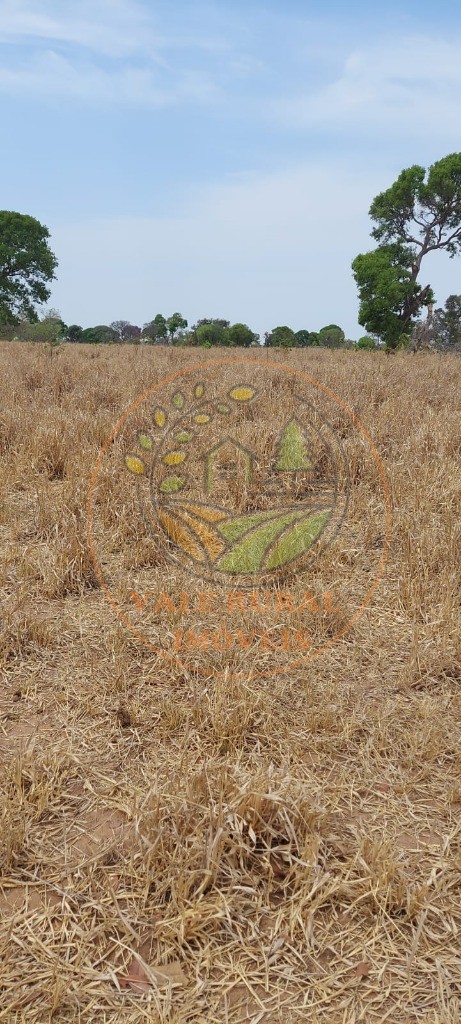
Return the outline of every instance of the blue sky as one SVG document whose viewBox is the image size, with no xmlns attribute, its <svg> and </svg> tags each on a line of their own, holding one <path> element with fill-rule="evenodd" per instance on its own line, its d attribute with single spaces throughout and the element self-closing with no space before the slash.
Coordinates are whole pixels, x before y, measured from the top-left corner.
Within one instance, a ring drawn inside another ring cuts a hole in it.
<svg viewBox="0 0 461 1024">
<path fill-rule="evenodd" d="M 280 323 L 315 330 L 332 321 L 341 324 L 351 338 L 363 333 L 357 322 L 357 296 L 349 265 L 356 254 L 372 246 L 368 209 L 373 196 L 390 185 L 402 168 L 417 162 L 426 166 L 448 153 L 461 150 L 461 10 L 455 0 L 388 2 L 385 7 L 363 2 L 292 0 L 212 0 L 208 3 L 140 0 L 0 0 L 0 108 L 3 142 L 0 207 L 31 214 L 48 225 L 59 266 L 51 301 L 66 321 L 88 325 L 126 318 L 140 325 L 158 312 L 181 311 L 191 322 L 204 315 L 244 321 L 261 333 Z M 431 280 L 439 303 L 461 288 L 461 264 L 438 255 L 425 265 L 421 281 Z"/>
</svg>

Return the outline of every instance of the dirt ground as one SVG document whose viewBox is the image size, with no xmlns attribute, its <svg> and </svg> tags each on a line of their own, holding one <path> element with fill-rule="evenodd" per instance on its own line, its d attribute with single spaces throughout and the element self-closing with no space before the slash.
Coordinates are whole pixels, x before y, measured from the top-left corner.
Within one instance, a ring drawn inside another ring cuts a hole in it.
<svg viewBox="0 0 461 1024">
<path fill-rule="evenodd" d="M 134 346 L 64 346 L 52 352 L 38 345 L 2 342 L 0 346 L 0 544 L 1 548 L 0 699 L 1 828 L 0 833 L 0 1020 L 10 1023 L 205 1024 L 327 1024 L 457 1024 L 461 1018 L 461 640 L 461 360 L 455 356 L 365 353 L 318 350 L 270 354 L 277 361 L 304 370 L 333 390 L 361 419 L 379 453 L 390 490 L 391 528 L 386 568 L 367 609 L 345 634 L 315 659 L 278 665 L 275 650 L 240 651 L 237 665 L 226 652 L 198 646 L 181 661 L 165 659 L 122 622 L 104 593 L 88 546 L 87 509 L 90 481 L 102 446 L 123 410 L 174 369 L 214 354 Z M 108 495 L 105 510 L 113 544 L 128 572 L 154 572 L 160 590 L 171 592 L 175 579 L 162 550 L 144 539 L 142 525 L 129 507 L 119 515 Z M 353 483 L 370 556 L 383 543 L 379 522 L 351 446 L 350 459 L 358 467 Z M 353 557 L 343 550 L 338 568 L 353 595 L 357 573 Z M 223 611 L 206 610 L 207 629 Z M 276 611 L 269 610 L 266 624 L 273 629 Z"/>
</svg>

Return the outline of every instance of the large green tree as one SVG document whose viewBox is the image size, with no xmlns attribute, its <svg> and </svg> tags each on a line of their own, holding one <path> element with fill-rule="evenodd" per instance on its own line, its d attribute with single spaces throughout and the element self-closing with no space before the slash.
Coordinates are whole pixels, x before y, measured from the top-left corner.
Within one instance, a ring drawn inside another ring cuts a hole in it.
<svg viewBox="0 0 461 1024">
<path fill-rule="evenodd" d="M 46 302 L 50 295 L 49 284 L 55 276 L 57 261 L 48 244 L 49 230 L 32 216 L 10 211 L 0 211 L 0 323 L 18 324 L 21 320 L 38 321 L 36 305 Z"/>
<path fill-rule="evenodd" d="M 228 340 L 230 345 L 238 347 L 250 347 L 255 342 L 259 341 L 259 335 L 253 332 L 246 324 L 237 322 L 229 327 L 227 334 L 228 334 Z"/>
<path fill-rule="evenodd" d="M 271 347 L 279 347 L 290 348 L 296 345 L 295 333 L 288 325 L 280 325 L 273 328 L 271 332 L 265 335 L 265 345 Z"/>
<path fill-rule="evenodd" d="M 452 258 L 461 251 L 461 153 L 455 153 L 447 156 L 432 165 L 428 171 L 418 165 L 403 170 L 393 185 L 374 199 L 369 212 L 375 225 L 371 235 L 379 244 L 374 250 L 357 256 L 352 265 L 354 277 L 358 286 L 360 302 L 359 323 L 384 341 L 388 351 L 397 348 L 402 337 L 409 334 L 412 326 L 423 308 L 433 305 L 434 297 L 430 284 L 420 285 L 418 279 L 424 257 L 430 252 L 443 250 Z"/>
</svg>

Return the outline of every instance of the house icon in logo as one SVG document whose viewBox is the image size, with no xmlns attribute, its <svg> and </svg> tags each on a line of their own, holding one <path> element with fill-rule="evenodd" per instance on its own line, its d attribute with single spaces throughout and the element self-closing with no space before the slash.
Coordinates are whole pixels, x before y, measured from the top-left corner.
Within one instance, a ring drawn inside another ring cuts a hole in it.
<svg viewBox="0 0 461 1024">
<path fill-rule="evenodd" d="M 234 481 L 239 484 L 249 484 L 252 478 L 253 462 L 253 456 L 251 452 L 230 437 L 226 437 L 220 442 L 205 453 L 203 457 L 204 467 L 204 479 L 205 493 L 210 494 L 222 481 L 227 483 Z"/>
</svg>

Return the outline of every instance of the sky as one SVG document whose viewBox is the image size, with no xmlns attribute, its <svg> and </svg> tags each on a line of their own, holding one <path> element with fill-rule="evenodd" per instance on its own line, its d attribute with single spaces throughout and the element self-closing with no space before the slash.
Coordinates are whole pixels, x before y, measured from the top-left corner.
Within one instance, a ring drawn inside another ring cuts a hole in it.
<svg viewBox="0 0 461 1024">
<path fill-rule="evenodd" d="M 190 324 L 205 316 L 244 322 L 261 334 L 280 324 L 316 330 L 329 323 L 340 323 L 349 338 L 359 338 L 357 291 L 350 268 L 355 255 L 374 247 L 368 210 L 375 195 L 390 186 L 402 169 L 416 163 L 427 167 L 449 153 L 461 150 L 461 8 L 456 0 L 390 0 L 382 6 L 359 0 L 208 0 L 0 0 L 0 121 L 1 127 L 0 208 L 31 214 L 48 227 L 59 264 L 49 305 L 59 309 L 64 322 L 90 326 L 124 318 L 140 326 L 158 313 L 182 312 Z M 461 264 L 437 253 L 424 262 L 420 283 L 432 282 L 438 304 L 461 289 Z"/>
</svg>

